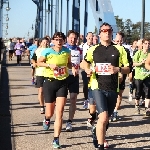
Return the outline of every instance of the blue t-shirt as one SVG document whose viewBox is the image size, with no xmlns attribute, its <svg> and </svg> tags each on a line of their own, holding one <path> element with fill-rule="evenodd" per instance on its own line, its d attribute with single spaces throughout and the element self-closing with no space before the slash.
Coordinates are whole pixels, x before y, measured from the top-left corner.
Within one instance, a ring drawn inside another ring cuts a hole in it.
<svg viewBox="0 0 150 150">
<path fill-rule="evenodd" d="M 30 55 L 30 59 L 32 59 L 34 53 L 37 48 L 37 45 L 34 45 L 33 43 L 33 45 L 29 47 Z"/>
</svg>

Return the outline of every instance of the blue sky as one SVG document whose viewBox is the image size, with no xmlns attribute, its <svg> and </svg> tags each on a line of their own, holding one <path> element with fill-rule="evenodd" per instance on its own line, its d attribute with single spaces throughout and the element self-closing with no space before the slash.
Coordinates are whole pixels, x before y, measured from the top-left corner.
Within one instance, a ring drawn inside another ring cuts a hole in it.
<svg viewBox="0 0 150 150">
<path fill-rule="evenodd" d="M 33 32 L 31 29 L 32 24 L 36 23 L 35 22 L 36 12 L 36 5 L 31 1 L 33 0 L 9 0 L 11 9 L 8 14 L 9 14 L 9 18 L 10 20 L 8 24 L 9 26 L 8 32 L 8 36 L 6 37 L 14 37 L 12 36 L 19 37 L 27 37 L 28 30 L 30 33 L 30 37 L 32 37 L 34 33 Z M 132 20 L 134 23 L 140 21 L 141 21 L 142 13 L 141 14 L 142 8 L 142 0 L 111 0 L 112 8 L 113 6 L 114 15 L 117 15 L 124 20 L 128 19 L 128 18 Z M 92 11 L 89 5 L 88 11 L 89 9 L 89 16 L 88 27 L 88 31 L 94 31 L 95 26 L 92 12 Z M 145 21 L 150 22 L 150 0 L 146 0 L 146 14 Z M 81 10 L 81 34 L 83 34 L 83 31 L 84 11 Z M 66 18 L 64 17 L 63 20 L 64 21 L 63 25 L 64 33 L 66 28 L 66 26 L 65 28 Z M 84 0 L 81 0 L 81 9 L 84 5 Z M 63 5 L 64 11 L 66 8 L 66 6 L 65 1 Z M 71 20 L 69 24 L 70 30 L 71 28 Z M 3 14 L 6 14 L 6 11 L 4 10 Z M 66 16 L 66 12 L 64 12 L 64 16 L 65 16 Z M 7 6 L 5 3 L 4 8 Z M 70 6 L 71 6 L 71 0 L 70 1 Z M 73 7 L 70 7 L 70 12 L 71 10 L 71 8 Z"/>
</svg>

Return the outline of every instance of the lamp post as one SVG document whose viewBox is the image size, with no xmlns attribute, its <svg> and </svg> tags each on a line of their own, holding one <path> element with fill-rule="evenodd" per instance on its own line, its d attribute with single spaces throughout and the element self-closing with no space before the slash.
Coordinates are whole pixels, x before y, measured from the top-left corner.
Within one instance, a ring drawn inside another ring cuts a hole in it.
<svg viewBox="0 0 150 150">
<path fill-rule="evenodd" d="M 145 34 L 144 28 L 145 22 L 145 0 L 142 0 L 142 16 L 141 29 L 141 39 L 143 39 Z"/>
</svg>

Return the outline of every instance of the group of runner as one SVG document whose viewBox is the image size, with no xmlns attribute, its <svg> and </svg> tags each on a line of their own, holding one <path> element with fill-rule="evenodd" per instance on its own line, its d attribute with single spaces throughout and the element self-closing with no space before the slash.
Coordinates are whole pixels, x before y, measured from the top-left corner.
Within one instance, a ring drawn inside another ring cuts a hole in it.
<svg viewBox="0 0 150 150">
<path fill-rule="evenodd" d="M 76 103 L 79 92 L 79 74 L 81 69 L 83 84 L 84 101 L 83 108 L 88 109 L 91 117 L 87 121 L 87 126 L 90 127 L 93 134 L 93 144 L 97 150 L 103 150 L 109 146 L 105 138 L 106 132 L 109 126 L 109 121 L 118 121 L 118 111 L 121 104 L 122 96 L 125 86 L 126 77 L 128 76 L 130 84 L 129 100 L 133 100 L 133 91 L 135 88 L 135 113 L 140 114 L 140 101 L 141 95 L 145 106 L 145 115 L 150 116 L 150 70 L 150 56 L 149 52 L 150 44 L 150 39 L 135 40 L 131 46 L 127 45 L 124 45 L 124 35 L 120 32 L 117 33 L 115 39 L 112 39 L 113 30 L 110 24 L 104 22 L 100 27 L 99 32 L 99 36 L 94 35 L 92 32 L 88 32 L 86 36 L 87 43 L 78 44 L 79 34 L 73 30 L 69 30 L 66 36 L 61 32 L 56 32 L 51 39 L 47 36 L 41 39 L 35 39 L 32 45 L 25 49 L 28 55 L 30 53 L 32 72 L 32 84 L 35 84 L 38 89 L 38 98 L 41 108 L 40 110 L 41 114 L 45 114 L 43 125 L 44 130 L 48 130 L 50 126 L 51 120 L 55 109 L 56 116 L 54 126 L 54 133 L 53 148 L 61 148 L 59 141 L 59 136 L 61 132 L 64 108 L 69 91 L 70 101 L 68 120 L 66 123 L 66 131 L 73 131 L 72 123 L 76 109 Z M 100 43 L 98 43 L 98 38 L 100 38 Z M 97 119 L 96 127 L 94 124 Z M 14 46 L 16 50 L 18 46 Z M 19 49 L 25 48 L 23 46 Z M 34 76 L 35 72 L 36 80 Z"/>
</svg>

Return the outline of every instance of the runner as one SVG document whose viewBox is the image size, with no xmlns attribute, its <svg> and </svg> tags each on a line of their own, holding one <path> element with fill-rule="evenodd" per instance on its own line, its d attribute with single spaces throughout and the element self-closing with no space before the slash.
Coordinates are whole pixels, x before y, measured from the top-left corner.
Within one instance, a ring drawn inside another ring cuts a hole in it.
<svg viewBox="0 0 150 150">
<path fill-rule="evenodd" d="M 59 143 L 59 136 L 61 132 L 62 126 L 62 119 L 63 115 L 64 107 L 66 103 L 67 93 L 67 83 L 66 79 L 68 76 L 68 67 L 66 66 L 72 66 L 71 59 L 70 50 L 67 48 L 63 47 L 64 41 L 65 41 L 65 37 L 64 33 L 60 32 L 57 32 L 53 35 L 52 40 L 54 44 L 55 45 L 51 48 L 47 48 L 47 49 L 42 51 L 40 59 L 38 61 L 38 66 L 42 66 L 47 68 L 46 69 L 44 74 L 45 80 L 43 86 L 44 95 L 46 107 L 45 119 L 43 123 L 43 129 L 48 130 L 50 126 L 50 120 L 54 113 L 55 105 L 56 102 L 56 116 L 54 126 L 54 134 L 53 147 L 56 148 L 61 148 L 61 146 Z M 72 72 L 75 77 L 76 70 L 73 66 L 72 68 Z"/>
<path fill-rule="evenodd" d="M 21 58 L 23 46 L 22 45 L 20 42 L 20 39 L 18 37 L 17 42 L 14 48 L 15 50 L 15 51 L 17 58 L 17 66 L 21 66 L 21 61 L 22 59 Z"/>
<path fill-rule="evenodd" d="M 40 110 L 41 114 L 44 114 L 45 113 L 44 102 L 43 87 L 44 79 L 44 75 L 45 67 L 41 67 L 37 66 L 37 61 L 40 57 L 41 56 L 41 52 L 45 49 L 46 49 L 46 48 L 49 44 L 49 39 L 47 38 L 43 38 L 41 41 L 40 45 L 33 55 L 31 62 L 33 63 L 33 67 L 36 68 L 36 86 L 38 89 L 38 101 L 39 99 L 41 109 Z"/>
<path fill-rule="evenodd" d="M 84 103 L 83 108 L 87 109 L 88 107 L 89 100 L 88 97 L 88 81 L 89 83 L 86 72 L 85 72 L 83 69 L 81 73 L 83 82 L 83 87 L 84 99 L 85 99 Z M 83 59 L 85 55 L 86 55 L 87 51 L 93 44 L 93 33 L 92 32 L 88 32 L 86 36 L 86 38 L 87 42 L 84 44 L 83 45 Z"/>
<path fill-rule="evenodd" d="M 81 59 L 82 55 L 82 52 L 78 46 L 76 45 L 78 37 L 78 33 L 72 30 L 69 30 L 67 36 L 67 41 L 66 46 L 71 52 L 71 61 L 73 66 L 75 67 L 76 71 L 76 76 L 73 75 L 71 68 L 69 68 L 69 77 L 67 78 L 68 88 L 70 95 L 70 100 L 69 115 L 68 120 L 66 124 L 66 131 L 72 131 L 72 122 L 75 114 L 76 108 L 77 95 L 79 94 L 79 67 L 82 57 Z"/>
<path fill-rule="evenodd" d="M 138 51 L 134 56 L 133 59 L 133 65 L 136 66 L 135 69 L 135 77 L 134 75 L 135 81 L 135 90 L 136 88 L 135 95 L 135 104 L 136 114 L 140 114 L 140 108 L 139 101 L 142 94 L 142 88 L 145 94 L 145 115 L 148 116 L 150 115 L 150 71 L 148 70 L 149 68 L 148 64 L 149 62 L 147 58 L 149 54 L 150 43 L 148 39 L 143 39 L 142 42 L 143 43 L 142 45 L 143 49 Z M 147 59 L 147 63 L 145 64 L 146 59 Z M 146 69 L 145 67 L 146 65 Z"/>
<path fill-rule="evenodd" d="M 100 28 L 100 39 L 101 43 L 98 45 L 91 47 L 87 52 L 84 63 L 85 67 L 85 71 L 89 76 L 93 72 L 94 76 L 97 81 L 97 84 L 94 80 L 95 83 L 93 88 L 93 83 L 92 83 L 91 87 L 93 94 L 93 96 L 96 102 L 97 112 L 98 110 L 98 120 L 96 128 L 96 132 L 98 143 L 96 147 L 100 150 L 104 150 L 104 143 L 105 139 L 106 131 L 108 128 L 109 123 L 108 122 L 109 118 L 113 112 L 113 111 L 115 107 L 118 95 L 119 88 L 118 87 L 118 74 L 119 72 L 125 74 L 129 73 L 130 69 L 129 67 L 121 67 L 121 65 L 128 66 L 127 54 L 123 47 L 121 46 L 115 45 L 111 42 L 112 40 L 112 26 L 107 23 L 103 23 Z M 95 68 L 95 73 L 89 68 L 91 63 Z"/>
<path fill-rule="evenodd" d="M 33 44 L 30 46 L 29 47 L 27 50 L 30 52 L 30 61 L 31 59 L 32 58 L 35 51 L 38 47 L 39 45 L 39 39 L 34 39 L 34 44 Z M 32 64 L 31 64 L 32 72 L 31 70 L 32 80 L 32 84 L 35 84 L 35 76 L 34 78 L 35 72 L 35 67 L 32 66 Z"/>
<path fill-rule="evenodd" d="M 132 101 L 133 97 L 134 83 L 133 79 L 135 74 L 134 67 L 132 71 L 129 75 L 129 90 L 130 88 L 129 95 L 129 101 Z M 130 51 L 130 55 L 132 59 L 133 57 L 138 50 L 137 47 L 137 40 L 134 40 L 129 50 Z"/>
<path fill-rule="evenodd" d="M 128 74 L 123 74 L 119 73 L 119 82 L 120 80 L 119 85 L 119 92 L 117 100 L 116 106 L 112 115 L 110 121 L 117 121 L 119 118 L 118 113 L 119 107 L 120 109 L 122 99 L 122 95 L 124 91 L 125 87 L 125 82 L 127 75 Z M 122 46 L 124 35 L 122 32 L 118 32 L 116 35 L 116 37 L 114 41 L 115 43 L 116 44 L 120 46 Z M 131 67 L 133 63 L 132 61 L 132 58 L 130 57 L 130 53 L 128 49 L 124 47 L 124 51 L 125 50 L 127 54 L 127 58 L 130 65 Z M 124 65 L 120 66 L 123 67 L 123 66 Z"/>
<path fill-rule="evenodd" d="M 11 39 L 9 39 L 10 42 L 8 46 L 7 47 L 9 51 L 9 61 L 12 60 L 13 55 L 14 51 L 15 43 L 11 41 L 13 40 Z"/>
</svg>

